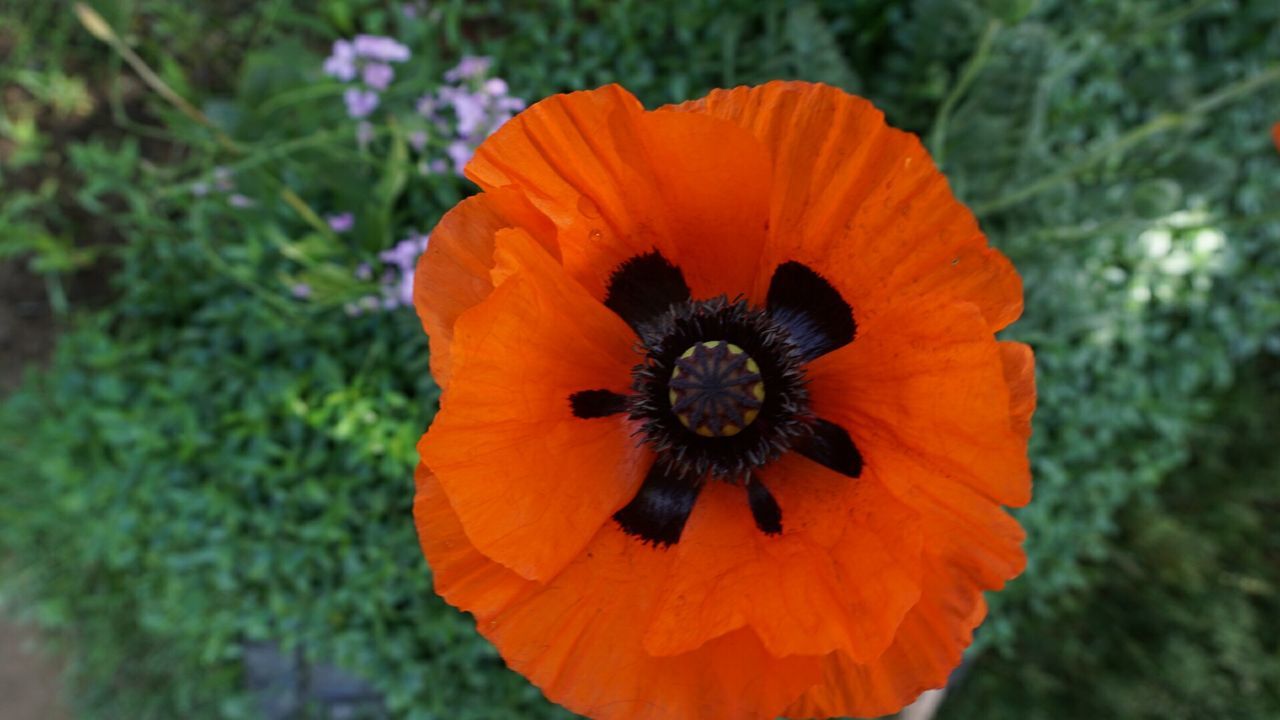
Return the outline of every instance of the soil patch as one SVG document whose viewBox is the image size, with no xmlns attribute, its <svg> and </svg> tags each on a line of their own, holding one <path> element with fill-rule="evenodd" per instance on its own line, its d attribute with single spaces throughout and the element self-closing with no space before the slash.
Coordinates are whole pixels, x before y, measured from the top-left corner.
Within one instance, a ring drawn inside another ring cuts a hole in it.
<svg viewBox="0 0 1280 720">
<path fill-rule="evenodd" d="M 35 634 L 29 629 L 0 619 L 0 720 L 64 720 L 70 716 L 60 694 L 60 670 L 56 662 L 40 652 Z"/>
</svg>

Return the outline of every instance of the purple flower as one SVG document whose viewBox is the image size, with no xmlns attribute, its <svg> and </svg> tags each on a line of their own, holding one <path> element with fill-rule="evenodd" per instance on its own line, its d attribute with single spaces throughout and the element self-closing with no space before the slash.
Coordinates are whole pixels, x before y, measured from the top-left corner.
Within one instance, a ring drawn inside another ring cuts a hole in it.
<svg viewBox="0 0 1280 720">
<path fill-rule="evenodd" d="M 455 172 L 461 176 L 465 167 L 474 154 L 474 148 L 467 142 L 460 140 L 455 140 L 448 145 L 446 151 L 453 163 Z"/>
<path fill-rule="evenodd" d="M 375 110 L 379 103 L 379 95 L 371 90 L 364 90 L 354 87 L 349 87 L 344 93 L 344 99 L 347 109 L 348 115 L 353 118 L 362 118 L 367 116 Z"/>
<path fill-rule="evenodd" d="M 480 135 L 487 124 L 488 115 L 486 98 L 481 94 L 472 94 L 465 92 L 453 93 L 452 102 L 457 118 L 457 126 L 458 134 L 464 138 L 469 138 L 475 135 Z"/>
<path fill-rule="evenodd" d="M 410 306 L 413 304 L 414 272 L 407 272 L 402 275 L 395 291 L 395 297 L 401 305 Z"/>
<path fill-rule="evenodd" d="M 484 92 L 489 95 L 497 97 L 504 96 L 508 93 L 508 85 L 504 79 L 495 77 L 485 81 L 482 87 Z"/>
<path fill-rule="evenodd" d="M 333 45 L 331 54 L 325 61 L 323 67 L 325 73 L 344 82 L 352 82 L 359 76 L 364 87 L 348 87 L 344 93 L 344 99 L 349 117 L 354 118 L 368 117 L 379 105 L 379 93 L 387 89 L 396 75 L 390 63 L 407 61 L 412 55 L 406 46 L 389 37 L 366 35 L 358 35 L 352 40 L 337 40 Z"/>
<path fill-rule="evenodd" d="M 239 208 L 246 208 L 254 206 L 255 202 L 250 198 L 242 194 L 237 193 L 231 195 L 227 198 L 228 202 L 232 207 Z"/>
<path fill-rule="evenodd" d="M 374 89 L 380 91 L 385 90 L 394 78 L 394 71 L 392 67 L 385 63 L 369 63 L 364 66 L 362 72 L 362 78 L 365 84 Z"/>
<path fill-rule="evenodd" d="M 443 86 L 433 95 L 420 99 L 418 105 L 419 112 L 442 124 L 442 134 L 452 135 L 454 140 L 445 150 L 459 174 L 470 158 L 478 144 L 509 120 L 527 105 L 522 99 L 510 96 L 508 83 L 500 78 L 484 78 L 492 63 L 489 58 L 468 56 L 446 74 L 446 79 L 454 84 Z M 445 108 L 452 108 L 455 122 L 451 128 L 447 123 L 447 117 L 433 114 Z"/>
<path fill-rule="evenodd" d="M 421 152 L 425 149 L 429 139 L 428 131 L 422 130 L 418 130 L 411 133 L 408 138 L 409 143 L 417 152 Z"/>
<path fill-rule="evenodd" d="M 387 310 L 412 304 L 413 279 L 418 259 L 427 247 L 429 236 L 415 232 L 378 254 L 385 268 L 379 280 L 381 287 L 380 296 L 365 296 L 347 306 L 347 313 L 354 316 L 380 308 Z M 356 277 L 367 282 L 373 275 L 373 270 L 368 263 L 361 263 L 355 270 Z"/>
<path fill-rule="evenodd" d="M 464 80 L 477 78 L 487 73 L 492 62 L 491 58 L 483 56 L 464 56 L 457 66 L 446 72 L 444 77 L 447 82 L 455 83 Z"/>
<path fill-rule="evenodd" d="M 333 43 L 331 55 L 324 62 L 323 69 L 326 74 L 348 83 L 356 76 L 355 53 L 352 43 L 344 40 L 338 40 Z"/>
<path fill-rule="evenodd" d="M 392 247 L 380 253 L 380 259 L 392 267 L 382 278 L 383 308 L 390 309 L 401 306 L 412 305 L 414 272 L 419 258 L 428 245 L 429 236 L 413 233 Z"/>
<path fill-rule="evenodd" d="M 365 59 L 384 62 L 405 62 L 411 57 L 410 49 L 389 37 L 366 35 L 357 35 L 353 42 L 355 54 Z"/>
<path fill-rule="evenodd" d="M 526 106 L 525 100 L 509 95 L 510 89 L 506 81 L 496 77 L 486 77 L 492 65 L 491 58 L 479 56 L 464 56 L 456 66 L 445 73 L 446 84 L 433 94 L 423 96 L 417 101 L 416 110 L 434 126 L 438 136 L 449 139 L 445 153 L 458 175 L 470 160 L 479 144 Z M 432 159 L 426 166 L 424 173 L 444 173 L 449 171 L 444 159 Z M 421 139 L 411 138 L 411 143 L 420 150 L 423 146 Z"/>
<path fill-rule="evenodd" d="M 426 248 L 428 241 L 428 236 L 415 233 L 400 241 L 390 249 L 382 251 L 379 255 L 380 259 L 387 263 L 395 265 L 403 272 L 411 273 L 416 266 L 417 259 Z"/>
<path fill-rule="evenodd" d="M 198 181 L 191 184 L 190 190 L 194 197 L 203 197 L 208 195 L 210 188 L 208 183 L 202 181 Z"/>
<path fill-rule="evenodd" d="M 354 226 L 354 215 L 348 211 L 343 213 L 335 214 L 326 216 L 326 220 L 330 228 L 337 233 L 344 233 L 350 231 Z"/>
<path fill-rule="evenodd" d="M 290 290 L 292 296 L 298 299 L 307 299 L 311 297 L 312 293 L 311 287 L 305 283 L 297 283 L 292 286 Z"/>
</svg>

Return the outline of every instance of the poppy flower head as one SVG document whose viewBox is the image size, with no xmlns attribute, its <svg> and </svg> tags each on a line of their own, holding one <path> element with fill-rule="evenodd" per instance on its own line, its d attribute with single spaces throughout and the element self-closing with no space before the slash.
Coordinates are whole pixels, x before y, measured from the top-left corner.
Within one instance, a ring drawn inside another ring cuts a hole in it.
<svg viewBox="0 0 1280 720">
<path fill-rule="evenodd" d="M 781 532 L 781 511 L 765 484 L 751 474 L 792 449 L 853 478 L 860 474 L 861 460 L 850 438 L 832 423 L 821 423 L 809 408 L 804 372 L 805 363 L 853 341 L 857 329 L 849 304 L 816 272 L 795 261 L 780 264 L 773 273 L 764 307 L 756 308 L 740 297 L 732 302 L 726 296 L 694 301 L 681 271 L 655 250 L 625 261 L 611 274 L 604 302 L 637 332 L 645 359 L 633 368 L 631 395 L 619 395 L 603 389 L 580 390 L 569 397 L 576 416 L 586 419 L 624 413 L 639 425 L 636 432 L 657 456 L 636 498 L 613 516 L 624 530 L 650 543 L 675 543 L 705 481 L 716 480 L 743 487 L 760 531 L 773 534 Z"/>
<path fill-rule="evenodd" d="M 871 104 L 828 86 L 782 82 L 714 93 L 693 103 L 648 112 L 619 86 L 547 98 L 510 121 L 479 148 L 466 173 L 483 190 L 444 216 L 415 273 L 415 303 L 430 339 L 432 371 L 443 390 L 440 412 L 419 446 L 415 519 L 438 593 L 472 615 L 509 665 L 574 712 L 609 719 L 883 715 L 944 683 L 986 612 L 982 592 L 998 588 L 1023 569 L 1022 531 L 1000 506 L 1025 504 L 1030 492 L 1026 446 L 1035 397 L 1031 349 L 993 337 L 1021 311 L 1021 283 L 1009 262 L 991 247 L 914 136 L 889 128 Z"/>
</svg>

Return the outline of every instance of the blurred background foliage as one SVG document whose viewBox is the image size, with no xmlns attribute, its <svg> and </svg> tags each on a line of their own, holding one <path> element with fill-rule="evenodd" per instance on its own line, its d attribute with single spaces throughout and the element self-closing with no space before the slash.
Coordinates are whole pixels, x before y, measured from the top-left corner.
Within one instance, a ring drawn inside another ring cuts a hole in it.
<svg viewBox="0 0 1280 720">
<path fill-rule="evenodd" d="M 0 406 L 0 592 L 66 648 L 77 712 L 99 718 L 256 717 L 241 663 L 246 643 L 269 641 L 353 671 L 377 688 L 395 718 L 562 717 L 432 592 L 409 519 L 415 442 L 436 406 L 422 334 L 410 310 L 352 313 L 350 304 L 378 287 L 354 270 L 407 235 L 425 231 L 472 186 L 450 172 L 427 171 L 407 145 L 406 117 L 387 110 L 363 129 L 343 111 L 342 87 L 320 72 L 332 41 L 365 32 L 393 37 L 413 50 L 382 103 L 411 105 L 465 55 L 485 55 L 519 98 L 620 81 L 651 106 L 698 96 L 710 88 L 782 77 L 824 81 L 870 97 L 895 125 L 921 134 L 992 240 L 1017 263 L 1026 284 L 1026 315 L 1006 334 L 1036 347 L 1040 395 L 1033 440 L 1035 500 L 1017 514 L 1028 530 L 1029 569 L 998 596 L 943 718 L 1280 718 L 1280 386 L 1280 162 L 1267 130 L 1280 116 L 1280 5 L 1272 0 L 549 1 L 445 0 L 410 4 L 351 0 L 168 3 L 157 0 L 98 0 L 92 4 L 117 35 L 115 50 L 87 32 L 68 4 L 0 0 L 0 256 L 20 259 L 39 278 L 61 334 L 55 355 Z M 339 234 L 322 217 L 351 211 L 355 229 Z M 119 50 L 127 47 L 156 74 L 147 84 Z M 194 191 L 232 178 L 235 196 Z M 161 86 L 193 104 L 187 112 L 155 90 Z"/>
</svg>

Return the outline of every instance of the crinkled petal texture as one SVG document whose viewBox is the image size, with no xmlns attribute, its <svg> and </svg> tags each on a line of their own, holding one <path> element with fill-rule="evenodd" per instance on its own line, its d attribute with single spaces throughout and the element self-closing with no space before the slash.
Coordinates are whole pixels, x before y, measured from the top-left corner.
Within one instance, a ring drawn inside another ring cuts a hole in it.
<svg viewBox="0 0 1280 720">
<path fill-rule="evenodd" d="M 677 656 L 653 656 L 643 649 L 644 619 L 653 616 L 671 560 L 668 553 L 639 543 L 610 524 L 600 528 L 590 548 L 548 583 L 527 580 L 485 557 L 470 542 L 439 482 L 423 464 L 418 470 L 415 512 L 422 548 L 432 568 L 437 591 L 451 604 L 474 613 L 479 631 L 499 648 L 509 666 L 527 676 L 551 698 L 583 716 L 624 720 L 725 717 L 730 718 L 774 717 L 820 679 L 822 661 L 816 656 L 777 657 L 768 652 L 756 634 L 741 628 Z"/>
<path fill-rule="evenodd" d="M 747 128 L 769 148 L 774 178 L 768 211 L 770 230 L 753 298 L 763 298 L 769 270 L 784 260 L 797 260 L 821 271 L 851 304 L 860 324 L 896 298 L 929 293 L 977 304 L 994 331 L 1005 327 L 1021 314 L 1021 280 L 1003 254 L 989 247 L 971 212 L 957 200 L 916 136 L 888 127 L 881 112 L 866 101 L 825 85 L 777 81 L 760 87 L 713 91 L 708 97 L 679 106 L 684 110 L 725 119 Z"/>
<path fill-rule="evenodd" d="M 568 397 L 585 387 L 625 391 L 633 359 L 631 332 L 622 320 L 591 298 L 533 238 L 520 229 L 504 229 L 496 233 L 493 276 L 503 280 L 486 299 L 461 315 L 455 324 L 451 354 L 451 379 L 441 398 L 442 411 L 420 443 L 421 458 L 437 473 L 474 545 L 488 556 L 530 579 L 549 580 L 579 554 L 600 526 L 636 493 L 647 463 L 622 419 L 608 418 L 589 424 L 573 416 Z"/>
<path fill-rule="evenodd" d="M 991 247 L 914 136 L 890 128 L 868 102 L 823 85 L 780 82 L 713 93 L 702 100 L 649 112 L 619 86 L 552 97 L 517 116 L 481 146 L 466 172 L 484 191 L 456 207 L 436 226 L 416 277 L 415 303 L 431 341 L 432 370 L 444 390 L 441 410 L 422 443 L 414 519 L 440 595 L 475 616 L 479 630 L 551 699 L 591 718 L 640 718 L 877 716 L 898 710 L 926 689 L 943 685 L 985 614 L 982 592 L 1000 587 L 1023 569 L 1022 530 L 1003 508 L 1030 500 L 1026 447 L 1035 403 L 1034 360 L 1028 346 L 994 339 L 1021 311 L 1021 283 L 1009 262 Z M 656 250 L 681 269 L 695 298 L 742 295 L 761 306 L 776 266 L 794 260 L 819 272 L 854 310 L 857 338 L 805 367 L 813 413 L 847 432 L 864 460 L 856 480 L 792 452 L 756 471 L 784 514 L 782 533 L 760 532 L 740 487 L 712 481 L 703 488 L 678 544 L 656 548 L 624 533 L 610 517 L 634 497 L 654 459 L 626 415 L 575 418 L 568 397 L 584 389 L 628 393 L 632 366 L 640 362 L 633 330 L 604 305 L 610 276 L 623 261 Z"/>
</svg>

